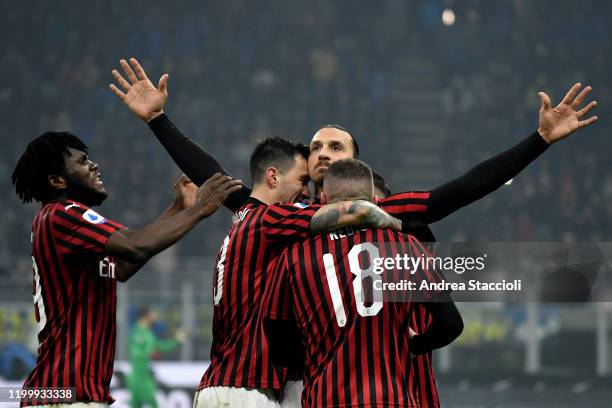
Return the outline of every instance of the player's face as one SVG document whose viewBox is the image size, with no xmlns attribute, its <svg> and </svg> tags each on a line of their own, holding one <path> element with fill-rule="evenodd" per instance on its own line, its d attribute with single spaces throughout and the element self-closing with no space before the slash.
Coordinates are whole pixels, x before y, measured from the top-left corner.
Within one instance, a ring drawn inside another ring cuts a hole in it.
<svg viewBox="0 0 612 408">
<path fill-rule="evenodd" d="M 334 128 L 322 128 L 314 136 L 310 144 L 310 155 L 308 161 L 308 170 L 310 177 L 316 185 L 321 185 L 325 174 L 329 166 L 337 160 L 345 159 L 354 157 L 354 151 L 351 137 L 347 132 Z"/>
<path fill-rule="evenodd" d="M 80 201 L 87 205 L 98 205 L 102 203 L 107 196 L 107 193 L 104 184 L 101 179 L 101 174 L 99 170 L 98 165 L 90 160 L 85 152 L 73 148 L 69 148 L 71 155 L 65 157 L 65 174 L 67 181 L 67 187 L 70 198 Z"/>
<path fill-rule="evenodd" d="M 306 159 L 300 155 L 296 155 L 293 167 L 283 174 L 279 174 L 279 179 L 278 194 L 277 198 L 279 202 L 300 202 L 310 198 L 310 192 L 308 186 L 309 178 Z"/>
</svg>

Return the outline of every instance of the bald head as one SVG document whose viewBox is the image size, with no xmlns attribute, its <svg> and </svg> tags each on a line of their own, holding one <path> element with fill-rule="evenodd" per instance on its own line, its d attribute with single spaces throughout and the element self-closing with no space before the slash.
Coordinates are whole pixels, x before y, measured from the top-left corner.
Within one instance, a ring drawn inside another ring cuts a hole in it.
<svg viewBox="0 0 612 408">
<path fill-rule="evenodd" d="M 327 203 L 332 203 L 341 201 L 358 200 L 363 200 L 372 201 L 374 188 L 373 183 L 372 172 L 368 165 L 356 159 L 343 159 L 335 162 L 330 166 L 323 182 L 323 193 Z"/>
</svg>

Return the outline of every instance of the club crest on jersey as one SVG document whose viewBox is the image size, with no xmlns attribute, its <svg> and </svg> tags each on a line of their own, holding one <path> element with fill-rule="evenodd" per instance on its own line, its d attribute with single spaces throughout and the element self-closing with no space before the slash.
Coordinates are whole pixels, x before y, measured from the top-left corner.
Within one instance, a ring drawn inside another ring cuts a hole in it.
<svg viewBox="0 0 612 408">
<path fill-rule="evenodd" d="M 294 206 L 299 207 L 297 208 L 303 209 L 308 207 L 308 204 L 302 203 L 294 203 Z"/>
<path fill-rule="evenodd" d="M 88 209 L 82 216 L 85 220 L 93 224 L 98 224 L 103 223 L 107 220 L 105 218 L 96 212 L 92 209 Z"/>
</svg>

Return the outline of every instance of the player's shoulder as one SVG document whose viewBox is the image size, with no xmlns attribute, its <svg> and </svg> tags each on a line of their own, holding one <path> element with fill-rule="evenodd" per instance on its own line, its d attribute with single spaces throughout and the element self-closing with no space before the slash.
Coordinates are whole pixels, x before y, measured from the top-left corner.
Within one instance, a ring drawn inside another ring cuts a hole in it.
<svg viewBox="0 0 612 408">
<path fill-rule="evenodd" d="M 85 212 L 90 209 L 88 206 L 78 201 L 72 200 L 64 200 L 59 202 L 54 203 L 54 211 L 64 212 L 68 213 L 69 212 L 77 212 L 81 214 Z"/>
<path fill-rule="evenodd" d="M 280 210 L 292 212 L 308 209 L 317 209 L 322 206 L 319 204 L 308 203 L 296 202 L 298 203 L 290 202 L 281 202 L 269 205 L 266 208 L 271 211 Z"/>
<path fill-rule="evenodd" d="M 301 203 L 282 202 L 265 206 L 264 217 L 267 220 L 273 220 L 280 221 L 284 219 L 302 219 L 306 221 L 313 217 L 314 215 L 321 206 Z"/>
<path fill-rule="evenodd" d="M 73 200 L 65 200 L 53 204 L 52 215 L 57 219 L 58 217 L 73 222 L 86 222 L 92 224 L 104 224 L 110 221 L 90 207 L 80 202 Z"/>
<path fill-rule="evenodd" d="M 384 204 L 391 203 L 399 201 L 427 200 L 430 195 L 430 191 L 424 190 L 415 190 L 413 191 L 408 191 L 397 193 L 385 198 L 379 200 L 379 204 Z"/>
<path fill-rule="evenodd" d="M 403 233 L 390 228 L 370 228 L 361 230 L 358 238 L 361 243 L 368 242 L 379 244 L 387 244 L 394 243 L 400 245 L 403 249 L 411 245 L 411 240 L 415 238 L 408 234 Z"/>
</svg>

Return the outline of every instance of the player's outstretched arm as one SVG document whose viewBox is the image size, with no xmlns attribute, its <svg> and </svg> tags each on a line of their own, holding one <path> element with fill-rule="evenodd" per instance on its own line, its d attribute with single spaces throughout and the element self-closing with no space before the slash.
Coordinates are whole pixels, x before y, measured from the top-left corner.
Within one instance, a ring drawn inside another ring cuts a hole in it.
<svg viewBox="0 0 612 408">
<path fill-rule="evenodd" d="M 593 100 L 584 107 L 580 108 L 591 89 L 588 85 L 578 94 L 582 84 L 576 83 L 568 92 L 560 104 L 552 109 L 550 98 L 544 93 L 540 91 L 541 105 L 539 116 L 539 127 L 537 131 L 513 147 L 479 164 L 463 175 L 430 191 L 426 204 L 427 210 L 419 214 L 411 214 L 426 223 L 432 223 L 445 217 L 463 207 L 476 201 L 494 191 L 514 177 L 536 159 L 551 145 L 567 137 L 579 129 L 586 127 L 597 121 L 597 115 L 583 119 L 598 103 Z M 394 201 L 394 195 L 382 201 Z M 400 215 L 392 211 L 395 216 Z"/>
<path fill-rule="evenodd" d="M 155 255 L 175 243 L 200 221 L 213 213 L 231 193 L 237 191 L 240 187 L 240 181 L 217 173 L 203 184 L 197 191 L 195 202 L 193 206 L 185 209 L 171 216 L 157 221 L 142 228 L 134 230 L 119 230 L 110 237 L 105 247 L 105 252 L 129 263 L 139 265 L 143 264 Z M 120 281 L 124 281 L 130 278 L 135 271 L 128 269 L 121 269 L 117 276 Z"/>
<path fill-rule="evenodd" d="M 184 174 L 182 174 L 173 187 L 174 193 L 174 199 L 170 206 L 157 218 L 157 222 L 165 220 L 175 215 L 184 209 L 192 207 L 195 203 L 198 189 L 192 181 Z M 145 262 L 138 263 L 134 264 L 120 259 L 115 259 L 115 269 L 117 276 L 131 276 L 144 266 Z"/>
<path fill-rule="evenodd" d="M 358 226 L 366 228 L 391 228 L 400 231 L 402 227 L 402 222 L 398 219 L 388 214 L 376 205 L 364 200 L 358 200 L 354 201 L 347 201 L 326 205 L 319 209 L 312 218 L 310 225 L 310 232 L 317 233 L 333 230 L 348 226 Z"/>
<path fill-rule="evenodd" d="M 171 157 L 179 167 L 198 187 L 217 172 L 227 175 L 229 174 L 216 159 L 187 137 L 173 124 L 163 110 L 168 96 L 167 83 L 169 78 L 168 74 L 162 75 L 156 88 L 152 83 L 143 68 L 135 58 L 130 58 L 129 63 L 123 59 L 119 61 L 125 77 L 117 70 L 113 70 L 112 73 L 119 86 L 111 84 L 110 89 L 135 115 L 148 124 Z M 251 192 L 249 188 L 243 185 L 239 191 L 229 196 L 224 205 L 231 210 L 235 211 L 245 204 Z"/>
</svg>

